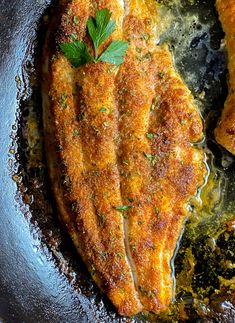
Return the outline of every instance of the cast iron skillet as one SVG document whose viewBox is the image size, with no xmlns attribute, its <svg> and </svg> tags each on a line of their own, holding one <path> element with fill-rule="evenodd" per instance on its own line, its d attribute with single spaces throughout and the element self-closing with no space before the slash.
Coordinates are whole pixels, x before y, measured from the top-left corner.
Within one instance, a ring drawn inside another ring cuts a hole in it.
<svg viewBox="0 0 235 323">
<path fill-rule="evenodd" d="M 111 305 L 95 286 L 81 261 L 78 257 L 69 238 L 59 224 L 50 191 L 43 148 L 41 114 L 41 100 L 38 73 L 38 67 L 45 34 L 45 15 L 51 6 L 56 6 L 57 0 L 1 0 L 0 5 L 0 49 L 1 53 L 0 70 L 0 104 L 0 219 L 0 322 L 46 322 L 126 322 L 147 320 L 141 317 L 131 320 L 119 317 Z M 185 29 L 180 27 L 181 21 L 176 21 L 175 28 L 181 33 L 176 41 L 174 33 L 164 36 L 171 44 L 176 57 L 181 45 L 185 54 L 176 59 L 176 65 L 185 76 L 195 73 L 196 78 L 192 79 L 188 78 L 188 84 L 197 94 L 204 90 L 206 95 L 204 117 L 213 108 L 215 112 L 211 114 L 212 126 L 214 126 L 226 95 L 226 65 L 224 53 L 220 49 L 220 41 L 223 36 L 213 5 L 213 1 L 200 1 L 192 6 L 190 1 L 182 0 L 183 7 L 182 14 L 187 16 L 187 12 L 201 12 L 200 18 L 202 25 L 195 21 L 195 25 L 191 26 L 192 40 L 189 45 L 184 40 Z M 229 173 L 231 182 L 227 189 L 229 198 L 225 197 L 226 203 L 234 201 L 234 169 L 232 157 L 214 143 L 212 131 L 208 130 L 209 139 L 207 145 L 216 157 L 217 170 Z M 211 322 L 227 322 L 235 319 L 235 310 L 229 304 L 228 308 L 212 317 Z M 37 122 L 37 141 L 33 149 L 29 149 L 30 142 L 29 138 L 28 121 L 32 116 Z M 191 321 L 204 321 L 196 311 L 191 317 Z M 156 321 L 173 322 L 169 316 Z M 227 163 L 226 171 L 222 166 L 225 155 Z M 187 244 L 187 230 L 182 243 Z M 186 54 L 189 46 L 191 54 Z M 36 157 L 31 156 L 32 150 Z M 188 305 L 192 304 L 190 299 Z"/>
</svg>

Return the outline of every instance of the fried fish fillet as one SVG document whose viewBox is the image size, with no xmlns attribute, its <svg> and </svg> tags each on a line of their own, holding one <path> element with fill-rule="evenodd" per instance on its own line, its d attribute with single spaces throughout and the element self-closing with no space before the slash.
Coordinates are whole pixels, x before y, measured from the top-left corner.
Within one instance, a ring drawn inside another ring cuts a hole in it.
<svg viewBox="0 0 235 323">
<path fill-rule="evenodd" d="M 203 153 L 191 144 L 202 139 L 202 124 L 200 116 L 189 91 L 174 68 L 171 56 L 167 46 L 155 46 L 155 24 L 156 8 L 145 5 L 150 2 L 136 1 L 129 1 L 129 14 L 125 21 L 124 30 L 124 35 L 130 42 L 129 51 L 117 77 L 117 87 L 120 116 L 119 126 L 121 138 L 119 152 L 121 180 L 121 192 L 126 204 L 129 198 L 132 202 L 127 212 L 127 234 L 131 252 L 131 257 L 136 273 L 136 284 L 141 302 L 146 310 L 157 313 L 166 309 L 172 297 L 172 291 L 173 281 L 170 263 L 182 228 L 182 224 L 187 214 L 187 203 L 202 183 L 205 171 L 205 167 L 203 163 Z"/>
<path fill-rule="evenodd" d="M 71 34 L 76 34 L 79 39 L 87 42 L 86 29 L 86 20 L 99 9 L 108 8 L 117 23 L 116 30 L 109 39 L 126 39 L 130 43 L 124 62 L 119 68 L 106 63 L 88 63 L 78 68 L 73 68 L 63 54 L 50 48 L 51 40 L 47 41 L 44 54 L 43 83 L 43 94 L 45 144 L 50 176 L 54 194 L 61 218 L 72 238 L 75 245 L 97 284 L 107 295 L 120 314 L 130 316 L 143 310 L 158 313 L 166 309 L 173 297 L 173 284 L 171 262 L 187 211 L 188 202 L 203 182 L 205 171 L 203 152 L 192 144 L 203 137 L 203 128 L 200 116 L 190 92 L 174 68 L 171 56 L 167 46 L 156 46 L 157 7 L 155 1 L 125 0 L 125 6 L 118 0 L 75 0 L 62 2 L 62 17 L 57 42 L 69 41 Z M 77 17 L 75 25 L 73 17 Z"/>
<path fill-rule="evenodd" d="M 114 206 L 122 205 L 115 139 L 118 134 L 117 122 L 118 114 L 115 98 L 115 71 L 110 71 L 109 64 L 88 64 L 83 66 L 78 70 L 74 69 L 62 54 L 58 53 L 50 61 L 48 67 L 44 67 L 44 92 L 49 93 L 50 103 L 45 98 L 44 107 L 44 123 L 48 164 L 55 197 L 61 217 L 69 232 L 78 251 L 82 257 L 97 284 L 105 292 L 121 314 L 131 315 L 143 310 L 134 283 L 130 266 L 126 255 L 124 230 L 122 214 L 115 210 Z M 117 28 L 112 38 L 122 37 L 121 22 L 125 12 L 118 1 L 99 1 L 94 8 L 93 2 L 77 0 L 69 2 L 62 19 L 62 40 L 69 40 L 69 33 L 76 32 L 81 40 L 86 34 L 86 19 L 98 9 L 109 8 L 117 22 Z M 76 16 L 79 22 L 73 29 L 69 29 L 68 24 Z M 102 107 L 107 107 L 108 111 L 104 113 L 101 112 Z"/>
<path fill-rule="evenodd" d="M 215 131 L 215 135 L 217 142 L 226 148 L 230 152 L 235 155 L 235 35 L 235 0 L 216 0 L 216 6 L 223 29 L 225 33 L 225 41 L 227 49 L 228 55 L 229 84 L 229 94 L 226 100 L 223 112 L 222 113 L 221 119 Z"/>
</svg>

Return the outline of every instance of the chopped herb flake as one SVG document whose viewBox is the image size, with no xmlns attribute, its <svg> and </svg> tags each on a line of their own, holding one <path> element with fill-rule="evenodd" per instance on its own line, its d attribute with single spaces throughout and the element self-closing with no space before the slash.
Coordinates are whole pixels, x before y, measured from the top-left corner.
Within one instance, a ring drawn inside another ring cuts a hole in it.
<svg viewBox="0 0 235 323">
<path fill-rule="evenodd" d="M 144 153 L 146 152 L 143 153 L 145 158 L 147 158 L 151 165 L 151 166 L 155 166 L 155 165 L 157 161 L 157 157 L 155 155 L 148 153 Z"/>
<path fill-rule="evenodd" d="M 100 256 L 103 260 L 107 260 L 109 255 L 107 251 L 102 251 L 98 253 L 100 254 Z"/>
<path fill-rule="evenodd" d="M 60 102 L 61 109 L 64 110 L 66 109 L 68 105 L 67 106 L 67 102 L 68 94 L 65 92 L 64 91 L 61 95 L 60 99 L 59 103 Z"/>
<path fill-rule="evenodd" d="M 73 20 L 74 25 L 78 25 L 79 21 L 78 17 L 76 15 L 75 17 L 74 15 Z"/>
<path fill-rule="evenodd" d="M 97 212 L 97 214 L 99 225 L 103 227 L 106 221 L 106 215 L 105 215 L 101 213 Z"/>
<path fill-rule="evenodd" d="M 83 112 L 81 112 L 79 113 L 77 119 L 78 117 L 78 121 L 80 121 L 84 120 L 85 116 L 85 113 Z"/>
<path fill-rule="evenodd" d="M 121 252 L 117 252 L 117 256 L 121 259 L 125 259 L 125 255 L 122 253 Z"/>
<path fill-rule="evenodd" d="M 77 213 L 79 210 L 79 204 L 77 202 L 73 202 L 75 203 L 72 203 L 71 207 L 71 211 L 74 213 Z"/>
<path fill-rule="evenodd" d="M 149 52 L 144 55 L 144 59 L 149 60 L 153 59 L 152 58 L 152 54 L 153 53 Z"/>
<path fill-rule="evenodd" d="M 139 287 L 139 291 L 145 296 L 150 298 L 154 298 L 155 296 L 155 295 L 154 291 L 145 289 L 144 287 L 140 286 Z"/>
<path fill-rule="evenodd" d="M 163 72 L 159 72 L 159 74 L 158 74 L 160 79 L 164 79 L 165 75 L 165 73 Z"/>
<path fill-rule="evenodd" d="M 115 207 L 116 210 L 120 212 L 124 212 L 130 207 L 126 205 L 122 205 L 124 206 L 119 206 Z"/>
<path fill-rule="evenodd" d="M 154 212 L 159 220 L 160 217 L 160 211 L 156 206 L 154 209 Z"/>
<path fill-rule="evenodd" d="M 102 113 L 107 112 L 107 108 L 103 107 L 100 109 L 100 112 L 104 112 Z"/>
<path fill-rule="evenodd" d="M 153 139 L 154 136 L 153 133 L 147 133 L 146 136 L 148 139 Z"/>
<path fill-rule="evenodd" d="M 80 134 L 81 133 L 77 130 L 79 129 L 73 129 L 73 138 L 75 138 L 79 136 Z"/>
<path fill-rule="evenodd" d="M 157 96 L 153 99 L 151 107 L 151 111 L 154 111 L 157 106 L 160 99 L 160 96 Z"/>
<path fill-rule="evenodd" d="M 147 33 L 145 33 L 141 35 L 141 40 L 143 40 L 147 42 L 150 38 L 150 35 Z"/>
</svg>

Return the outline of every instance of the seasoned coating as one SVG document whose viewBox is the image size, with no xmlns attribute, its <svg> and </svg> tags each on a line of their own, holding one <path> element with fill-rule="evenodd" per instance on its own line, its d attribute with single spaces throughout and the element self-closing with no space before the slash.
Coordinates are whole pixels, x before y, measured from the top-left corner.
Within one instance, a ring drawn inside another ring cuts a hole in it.
<svg viewBox="0 0 235 323">
<path fill-rule="evenodd" d="M 220 20 L 225 33 L 225 43 L 227 48 L 228 58 L 228 62 L 229 78 L 228 82 L 229 90 L 229 94 L 226 100 L 225 104 L 224 109 L 222 113 L 221 119 L 215 131 L 215 135 L 217 142 L 226 148 L 230 152 L 235 155 L 235 37 L 234 39 L 235 31 L 235 0 L 216 0 L 216 6 Z"/>
<path fill-rule="evenodd" d="M 205 166 L 203 162 L 204 155 L 202 151 L 194 147 L 190 142 L 196 142 L 202 139 L 202 122 L 190 92 L 174 68 L 171 56 L 167 46 L 155 46 L 154 18 L 154 7 L 146 7 L 143 1 L 129 1 L 129 14 L 125 21 L 124 30 L 124 37 L 130 41 L 130 46 L 125 61 L 120 70 L 117 82 L 117 87 L 120 116 L 119 125 L 121 140 L 119 155 L 119 161 L 121 177 L 121 188 L 122 196 L 125 202 L 131 201 L 130 206 L 126 213 L 127 231 L 133 265 L 135 269 L 140 300 L 145 310 L 158 313 L 166 309 L 172 299 L 173 291 L 173 282 L 171 268 L 171 260 L 187 213 L 187 204 L 191 197 L 196 194 L 198 187 L 202 185 L 205 172 Z"/>
<path fill-rule="evenodd" d="M 75 35 L 80 40 L 89 42 L 86 33 L 86 20 L 90 15 L 94 15 L 97 9 L 108 8 L 113 12 L 112 16 L 117 22 L 117 28 L 104 46 L 113 39 L 126 39 L 130 44 L 123 64 L 119 67 L 104 63 L 89 63 L 78 68 L 73 68 L 64 55 L 50 47 L 51 42 L 48 38 L 44 53 L 43 80 L 43 95 L 45 143 L 51 182 L 60 217 L 70 234 L 77 249 L 87 266 L 96 283 L 107 295 L 120 314 L 130 316 L 143 310 L 158 313 L 165 310 L 173 297 L 173 284 L 171 262 L 187 213 L 188 202 L 197 192 L 198 187 L 202 184 L 205 173 L 204 156 L 203 152 L 192 144 L 202 139 L 203 128 L 201 119 L 190 92 L 174 68 L 171 56 L 167 46 L 156 46 L 157 7 L 155 0 L 125 0 L 125 9 L 119 0 L 73 0 L 61 2 L 62 19 L 56 37 L 58 43 L 73 40 Z M 124 206 L 124 213 L 117 210 L 119 206 Z"/>
<path fill-rule="evenodd" d="M 48 73 L 44 77 L 44 92 L 49 90 L 51 102 L 44 102 L 44 121 L 47 153 L 53 190 L 61 217 L 71 236 L 79 252 L 96 282 L 105 292 L 121 314 L 126 315 L 132 315 L 140 311 L 142 307 L 138 299 L 130 267 L 126 255 L 122 214 L 113 207 L 122 205 L 119 175 L 116 157 L 115 137 L 117 137 L 117 108 L 115 104 L 114 87 L 115 71 L 110 71 L 109 64 L 88 64 L 77 70 L 73 68 L 62 54 L 58 54 L 51 60 Z M 80 11 L 88 17 L 94 10 L 91 4 L 87 5 L 88 1 L 85 1 L 87 12 L 84 12 L 84 4 L 79 1 L 74 1 L 73 5 L 69 4 L 68 17 L 69 22 L 75 16 L 80 17 Z M 112 10 L 114 18 L 118 15 L 123 15 L 123 10 L 118 3 L 112 0 L 112 7 L 104 1 L 99 3 L 99 8 L 105 7 Z M 80 34 L 85 34 L 85 23 L 81 19 Z M 120 36 L 120 26 L 112 37 Z M 102 107 L 106 108 L 107 112 L 102 112 Z M 67 20 L 65 15 L 63 21 Z"/>
</svg>

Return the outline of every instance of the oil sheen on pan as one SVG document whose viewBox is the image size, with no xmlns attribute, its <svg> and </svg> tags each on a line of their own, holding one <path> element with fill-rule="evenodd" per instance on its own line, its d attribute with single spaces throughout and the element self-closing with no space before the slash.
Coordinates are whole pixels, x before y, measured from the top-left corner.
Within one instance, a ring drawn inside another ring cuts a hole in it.
<svg viewBox="0 0 235 323">
<path fill-rule="evenodd" d="M 59 214 L 77 249 L 96 283 L 112 302 L 120 314 L 130 316 L 143 311 L 158 313 L 166 310 L 174 296 L 174 285 L 172 274 L 171 261 L 186 218 L 189 214 L 188 203 L 203 184 L 206 172 L 204 151 L 196 144 L 203 139 L 203 124 L 197 107 L 191 93 L 174 67 L 172 57 L 167 45 L 157 45 L 160 23 L 159 8 L 155 1 L 128 1 L 122 2 L 117 0 L 87 1 L 74 1 L 61 1 L 60 7 L 61 17 L 48 36 L 44 50 L 43 77 L 43 115 L 45 142 L 50 178 Z M 125 40 L 128 45 L 122 64 L 114 64 L 103 61 L 92 62 L 90 56 L 98 53 L 90 53 L 86 55 L 87 62 L 76 67 L 72 63 L 60 49 L 60 44 L 81 42 L 91 49 L 91 40 L 87 34 L 87 19 L 103 9 L 108 9 L 116 23 L 116 29 L 101 47 L 101 53 L 113 41 Z"/>
</svg>

